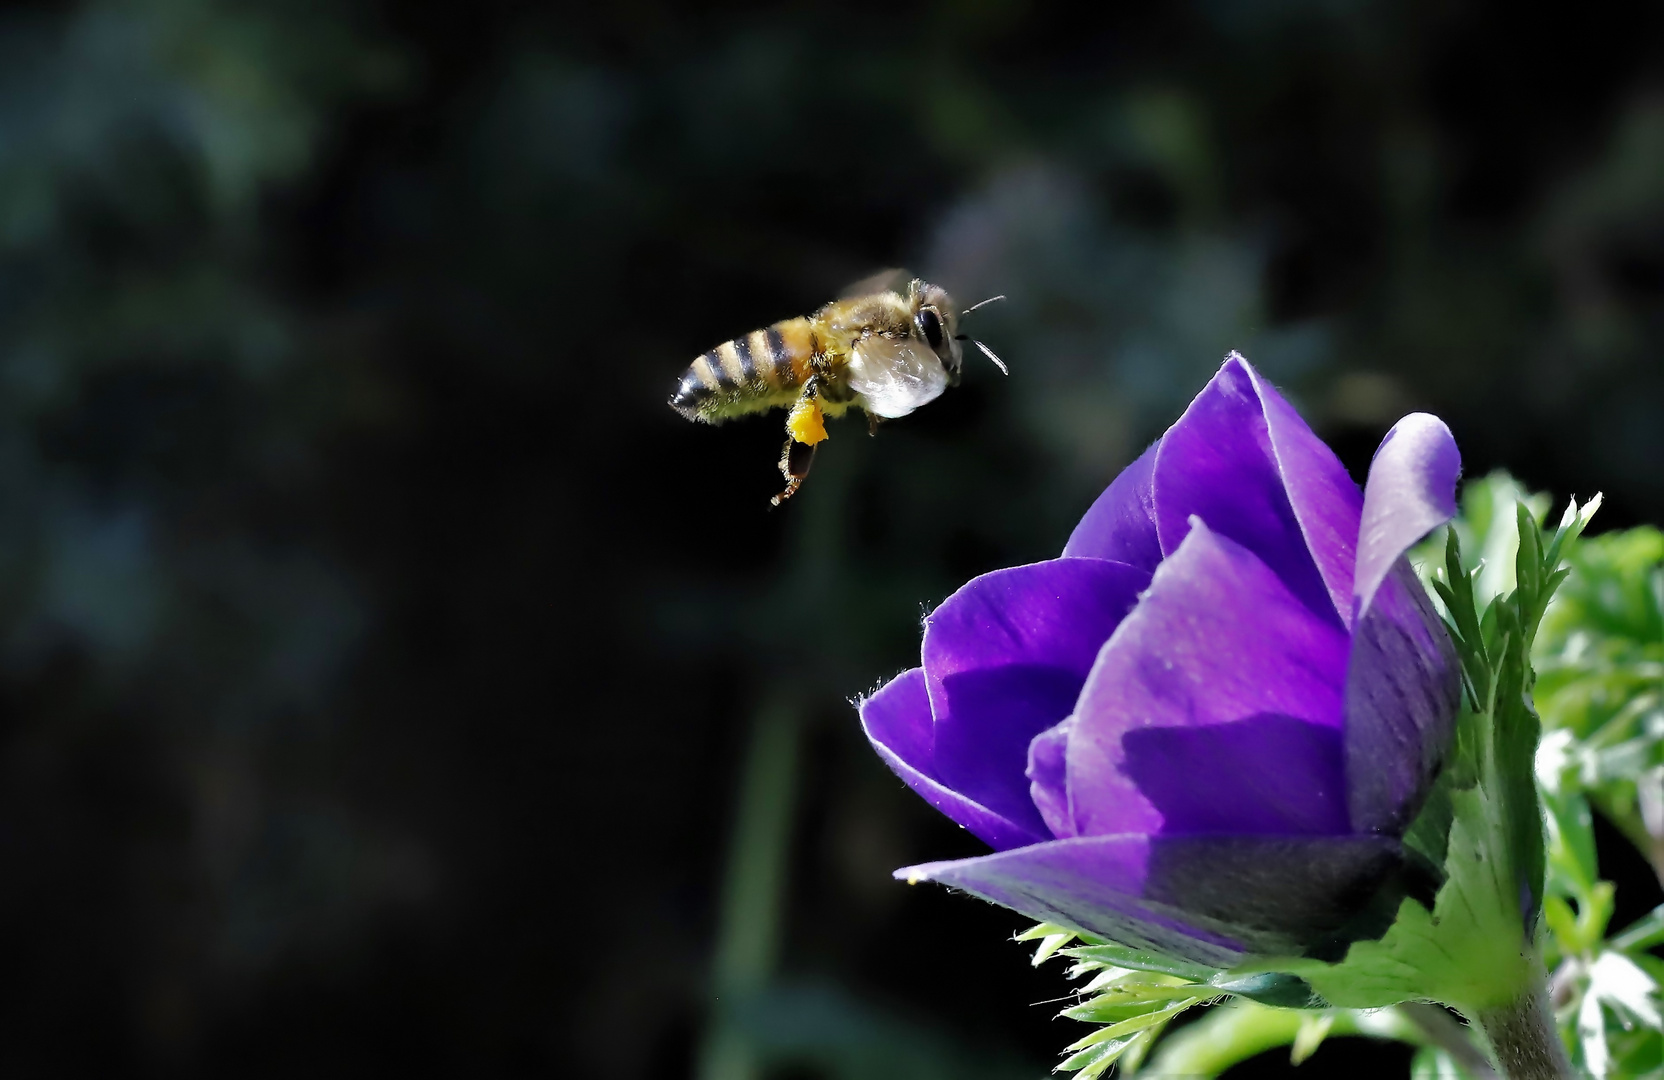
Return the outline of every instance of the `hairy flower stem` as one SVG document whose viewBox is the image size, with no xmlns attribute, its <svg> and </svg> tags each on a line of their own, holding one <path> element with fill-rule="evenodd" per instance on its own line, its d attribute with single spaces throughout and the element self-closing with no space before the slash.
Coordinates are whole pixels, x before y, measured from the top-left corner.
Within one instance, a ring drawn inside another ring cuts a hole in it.
<svg viewBox="0 0 1664 1080">
<path fill-rule="evenodd" d="M 1558 1033 L 1549 1004 L 1545 981 L 1539 969 L 1529 988 L 1513 1001 L 1495 1008 L 1479 1010 L 1476 1017 L 1477 1023 L 1489 1041 L 1504 1076 L 1511 1080 L 1571 1080 L 1575 1075 Z"/>
</svg>

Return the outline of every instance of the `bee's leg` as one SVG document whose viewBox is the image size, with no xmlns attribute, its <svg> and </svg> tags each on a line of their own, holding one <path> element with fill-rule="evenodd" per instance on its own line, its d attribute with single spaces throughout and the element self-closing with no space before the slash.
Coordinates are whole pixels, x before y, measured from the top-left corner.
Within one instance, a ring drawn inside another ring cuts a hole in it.
<svg viewBox="0 0 1664 1080">
<path fill-rule="evenodd" d="M 816 445 L 799 442 L 795 439 L 789 437 L 782 452 L 779 467 L 787 482 L 786 489 L 771 499 L 771 505 L 778 506 L 795 494 L 808 474 L 816 451 Z"/>
<path fill-rule="evenodd" d="M 876 431 L 879 424 L 879 419 L 874 413 L 866 413 L 869 437 L 876 435 Z"/>
<path fill-rule="evenodd" d="M 824 416 L 818 402 L 820 376 L 811 376 L 806 382 L 787 419 L 788 438 L 780 460 L 780 469 L 787 482 L 786 490 L 772 499 L 772 505 L 778 506 L 796 492 L 809 472 L 817 444 L 827 438 L 824 423 Z"/>
</svg>

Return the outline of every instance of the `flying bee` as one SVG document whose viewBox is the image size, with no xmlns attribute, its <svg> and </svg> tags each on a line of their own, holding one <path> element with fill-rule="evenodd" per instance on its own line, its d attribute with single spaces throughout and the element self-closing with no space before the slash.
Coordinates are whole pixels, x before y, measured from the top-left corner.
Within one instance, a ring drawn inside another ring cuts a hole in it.
<svg viewBox="0 0 1664 1080">
<path fill-rule="evenodd" d="M 856 284 L 847 295 L 806 316 L 785 320 L 724 343 L 696 358 L 681 377 L 668 404 L 688 419 L 712 424 L 778 407 L 788 408 L 787 439 L 779 464 L 787 487 L 771 500 L 774 506 L 793 496 L 807 476 L 818 444 L 828 438 L 824 421 L 855 407 L 866 411 L 871 433 L 879 421 L 905 416 L 959 383 L 962 365 L 961 341 L 971 340 L 958 332 L 958 318 L 1003 297 L 992 297 L 958 314 L 944 289 L 915 278 L 902 289 L 882 285 L 897 278 L 893 271 Z M 1005 364 L 981 341 L 972 342 L 1005 373 Z"/>
</svg>

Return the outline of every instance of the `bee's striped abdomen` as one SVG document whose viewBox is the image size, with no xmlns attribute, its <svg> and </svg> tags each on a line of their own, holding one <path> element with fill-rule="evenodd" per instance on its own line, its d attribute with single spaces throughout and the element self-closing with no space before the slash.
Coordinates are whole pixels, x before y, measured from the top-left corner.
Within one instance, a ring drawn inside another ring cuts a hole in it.
<svg viewBox="0 0 1664 1080">
<path fill-rule="evenodd" d="M 810 373 L 814 344 L 808 318 L 788 320 L 722 344 L 695 359 L 682 376 L 669 404 L 688 419 L 717 421 L 748 412 L 761 411 L 789 401 Z"/>
</svg>

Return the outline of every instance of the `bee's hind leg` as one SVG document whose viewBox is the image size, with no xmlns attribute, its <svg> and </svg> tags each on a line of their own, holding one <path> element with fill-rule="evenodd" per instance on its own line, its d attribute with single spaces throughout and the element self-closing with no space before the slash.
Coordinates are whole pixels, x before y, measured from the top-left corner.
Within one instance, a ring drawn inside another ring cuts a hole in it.
<svg viewBox="0 0 1664 1080">
<path fill-rule="evenodd" d="M 787 421 L 788 438 L 781 456 L 779 466 L 788 483 L 786 489 L 772 499 L 772 505 L 777 506 L 794 495 L 808 474 L 818 443 L 827 439 L 823 414 L 818 401 L 820 376 L 813 376 L 805 383 L 802 393 L 792 408 Z"/>
<path fill-rule="evenodd" d="M 787 482 L 786 489 L 771 499 L 771 505 L 778 506 L 795 494 L 808 474 L 815 455 L 816 445 L 797 441 L 795 438 L 788 438 L 782 453 L 779 465 L 781 471 Z"/>
</svg>

